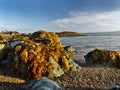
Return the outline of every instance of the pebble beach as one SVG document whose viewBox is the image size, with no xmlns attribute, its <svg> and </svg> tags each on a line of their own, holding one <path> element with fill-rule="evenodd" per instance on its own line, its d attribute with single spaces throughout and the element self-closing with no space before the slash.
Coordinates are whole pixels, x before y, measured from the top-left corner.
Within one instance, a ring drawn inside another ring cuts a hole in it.
<svg viewBox="0 0 120 90">
<path fill-rule="evenodd" d="M 108 86 L 112 84 L 120 84 L 120 70 L 116 68 L 107 67 L 99 66 L 90 66 L 83 64 L 82 64 L 80 60 L 76 60 L 77 63 L 81 65 L 81 69 L 78 71 L 72 72 L 70 71 L 61 76 L 57 78 L 54 78 L 53 80 L 63 87 L 68 90 L 89 90 L 87 89 L 92 90 L 105 90 L 107 86 Z M 16 75 L 14 70 L 13 72 L 12 69 L 5 67 L 1 67 L 0 70 L 0 90 L 21 90 L 22 85 L 26 82 L 24 78 L 20 77 L 17 73 Z M 81 57 L 75 57 L 74 55 L 74 58 L 83 58 Z"/>
</svg>

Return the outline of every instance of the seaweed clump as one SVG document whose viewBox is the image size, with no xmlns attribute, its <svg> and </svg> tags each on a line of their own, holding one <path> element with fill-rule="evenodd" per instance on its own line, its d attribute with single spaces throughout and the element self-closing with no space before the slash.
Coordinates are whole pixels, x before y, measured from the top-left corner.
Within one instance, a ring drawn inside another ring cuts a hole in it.
<svg viewBox="0 0 120 90">
<path fill-rule="evenodd" d="M 64 48 L 58 37 L 55 33 L 51 32 L 46 32 L 42 30 L 35 32 L 31 35 L 30 34 L 29 39 L 25 39 L 23 40 L 19 43 L 13 48 L 14 50 L 14 62 L 13 64 L 15 69 L 17 69 L 20 74 L 24 76 L 27 76 L 28 79 L 35 78 L 43 77 L 44 76 L 50 78 L 58 77 L 65 73 L 66 72 L 70 70 L 77 70 L 78 67 L 80 67 L 76 64 L 75 64 L 73 60 L 71 60 L 70 54 L 64 50 Z M 72 68 L 76 68 L 77 69 L 72 69 Z"/>
<path fill-rule="evenodd" d="M 115 67 L 120 68 L 120 52 L 114 51 L 104 50 L 96 49 L 90 52 L 86 55 L 85 56 L 86 62 L 91 65 L 100 64 L 102 65 Z"/>
</svg>

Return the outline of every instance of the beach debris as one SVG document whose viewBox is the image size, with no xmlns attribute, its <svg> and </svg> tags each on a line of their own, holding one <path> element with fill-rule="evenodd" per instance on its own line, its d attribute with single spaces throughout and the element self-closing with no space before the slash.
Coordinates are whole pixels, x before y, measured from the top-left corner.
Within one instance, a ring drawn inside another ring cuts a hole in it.
<svg viewBox="0 0 120 90">
<path fill-rule="evenodd" d="M 13 65 L 14 67 L 19 73 L 20 74 L 25 77 L 26 75 L 27 79 L 28 79 L 44 77 L 52 78 L 61 76 L 62 75 L 66 72 L 70 70 L 76 70 L 80 69 L 80 66 L 75 63 L 71 58 L 70 53 L 64 50 L 64 48 L 60 40 L 56 34 L 52 32 L 48 32 L 41 30 L 40 31 L 34 32 L 34 33 L 30 35 L 29 39 L 25 39 L 19 38 L 21 41 L 14 46 L 13 51 L 14 56 L 13 61 Z M 17 40 L 19 39 L 15 39 L 13 40 Z"/>
<path fill-rule="evenodd" d="M 61 86 L 59 85 L 55 82 L 54 81 L 44 77 L 41 77 L 41 78 L 29 80 L 29 81 L 24 84 L 26 85 L 23 85 L 22 90 L 66 90 Z"/>
<path fill-rule="evenodd" d="M 112 66 L 119 68 L 120 68 L 120 52 L 114 51 L 104 50 L 96 49 L 90 52 L 86 55 L 83 57 L 85 57 L 86 63 L 94 65 L 92 64 L 99 64 L 103 65 Z"/>
</svg>

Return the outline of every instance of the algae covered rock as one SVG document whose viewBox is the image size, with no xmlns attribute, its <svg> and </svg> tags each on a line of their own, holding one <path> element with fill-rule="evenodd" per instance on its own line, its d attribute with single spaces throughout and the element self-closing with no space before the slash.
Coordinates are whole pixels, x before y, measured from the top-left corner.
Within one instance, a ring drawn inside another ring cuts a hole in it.
<svg viewBox="0 0 120 90">
<path fill-rule="evenodd" d="M 90 52 L 86 55 L 85 56 L 86 62 L 89 64 L 99 64 L 113 66 L 119 68 L 120 68 L 120 52 L 105 50 L 96 49 Z"/>
<path fill-rule="evenodd" d="M 55 33 L 51 32 L 46 32 L 42 30 L 40 30 L 30 35 L 29 39 L 24 39 L 19 42 L 14 48 L 13 50 L 14 54 L 13 63 L 14 67 L 21 75 L 25 76 L 29 79 L 34 78 L 39 78 L 44 76 L 50 78 L 58 77 L 65 73 L 66 72 L 70 70 L 77 70 L 79 66 L 71 59 L 70 53 L 69 53 L 65 51 L 63 46 L 58 37 Z"/>
</svg>

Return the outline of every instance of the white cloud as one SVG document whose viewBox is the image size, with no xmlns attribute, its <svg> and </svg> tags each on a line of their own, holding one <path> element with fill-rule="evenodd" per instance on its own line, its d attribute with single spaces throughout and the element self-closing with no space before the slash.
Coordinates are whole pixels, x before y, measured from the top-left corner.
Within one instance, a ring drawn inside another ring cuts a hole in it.
<svg viewBox="0 0 120 90">
<path fill-rule="evenodd" d="M 74 12 L 70 12 L 69 15 L 71 15 L 67 18 L 58 19 L 51 22 L 50 24 L 56 26 L 58 28 L 60 28 L 64 30 L 69 30 L 73 29 L 77 31 L 80 30 L 78 31 L 82 30 L 86 32 L 92 32 L 89 30 L 96 31 L 109 31 L 116 30 L 120 30 L 120 12 L 118 9 L 117 11 L 101 12 L 79 12 L 81 11 Z"/>
</svg>

